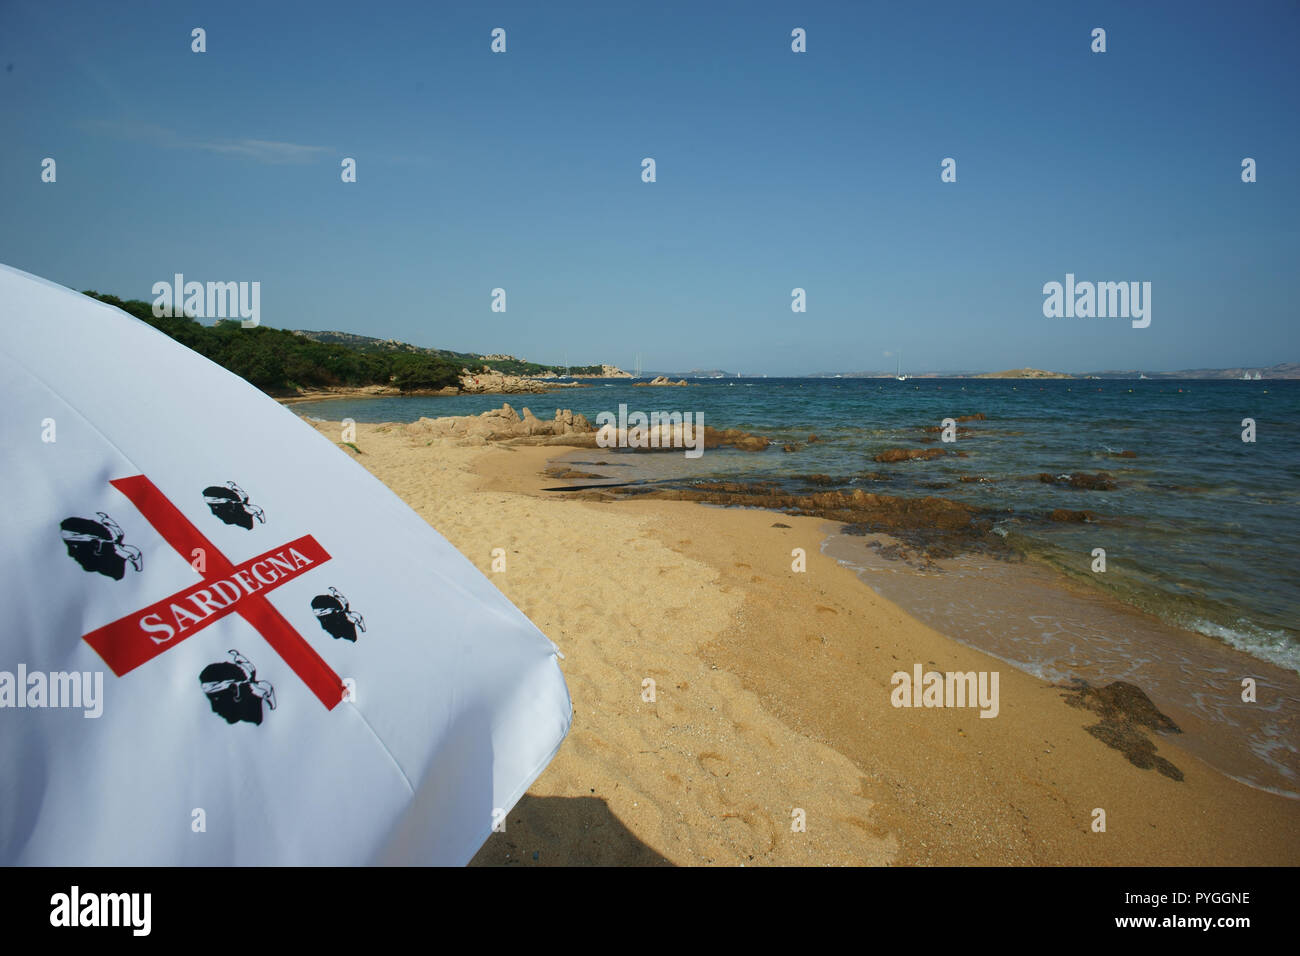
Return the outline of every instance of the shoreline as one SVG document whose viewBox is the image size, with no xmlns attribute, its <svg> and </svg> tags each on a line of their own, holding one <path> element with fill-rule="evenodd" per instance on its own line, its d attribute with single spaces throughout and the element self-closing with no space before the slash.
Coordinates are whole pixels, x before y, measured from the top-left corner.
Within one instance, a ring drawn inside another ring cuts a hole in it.
<svg viewBox="0 0 1300 956">
<path fill-rule="evenodd" d="M 1241 676 L 1257 681 L 1260 700 L 1288 702 L 1292 711 L 1300 695 L 1300 678 L 1292 671 L 1211 636 L 1174 625 L 1030 555 L 1015 563 L 983 560 L 973 554 L 938 560 L 934 569 L 900 568 L 898 559 L 880 557 L 899 544 L 882 534 L 855 538 L 838 532 L 828 535 L 822 550 L 853 570 L 864 583 L 954 641 L 989 654 L 1029 674 L 1059 686 L 1078 679 L 1096 686 L 1121 679 L 1138 685 L 1181 729 L 1180 745 L 1219 772 L 1249 787 L 1300 801 L 1300 754 L 1289 748 L 1279 753 L 1270 750 L 1270 743 L 1296 738 L 1295 717 L 1268 705 L 1240 707 Z M 1193 680 L 1201 690 L 1185 691 Z M 886 539 L 881 549 L 872 538 Z"/>
<path fill-rule="evenodd" d="M 569 497 L 584 500 L 680 500 L 730 508 L 757 507 L 778 515 L 811 515 L 829 522 L 820 550 L 852 570 L 866 586 L 949 639 L 1056 685 L 1079 680 L 1100 687 L 1119 680 L 1133 683 L 1175 721 L 1183 746 L 1216 770 L 1248 786 L 1294 800 L 1300 799 L 1300 753 L 1282 743 L 1300 734 L 1295 714 L 1300 706 L 1300 675 L 1291 669 L 1225 641 L 1169 621 L 1124 601 L 1095 583 L 1070 576 L 1032 551 L 990 548 L 985 537 L 967 534 L 963 512 L 952 513 L 953 500 L 866 495 L 861 500 L 832 494 L 775 495 L 760 482 L 671 481 L 652 490 L 584 481 L 594 476 L 565 467 L 609 469 L 610 462 L 592 463 L 589 449 L 560 456 L 548 474 L 580 480 Z M 1247 676 L 1255 681 L 1259 702 L 1245 706 L 1238 681 Z M 947 525 L 948 541 L 929 539 L 941 523 Z M 874 530 L 857 523 L 870 514 Z"/>
<path fill-rule="evenodd" d="M 320 389 L 301 389 L 295 394 L 267 394 L 282 405 L 291 406 L 306 403 L 344 399 L 408 398 L 453 397 L 467 395 L 525 395 L 544 394 L 571 389 L 593 387 L 585 383 L 575 382 L 526 388 L 496 387 L 470 388 L 451 386 L 440 389 L 420 389 L 403 391 L 395 387 L 377 385 L 354 387 L 328 387 Z"/>
<path fill-rule="evenodd" d="M 358 425 L 359 460 L 423 515 L 560 645 L 575 709 L 574 729 L 554 762 L 475 860 L 487 863 L 588 863 L 1165 864 L 1293 864 L 1300 856 L 1300 804 L 1229 779 L 1183 748 L 1175 736 L 1149 735 L 1158 755 L 1181 769 L 1181 782 L 1139 767 L 1086 730 L 1099 719 L 1063 701 L 1064 690 L 937 632 L 863 585 L 854 572 L 823 553 L 824 519 L 665 500 L 565 501 L 545 492 L 547 463 L 566 449 L 549 446 L 459 446 L 450 440 L 407 436 L 403 425 Z M 917 665 L 940 670 L 1001 672 L 1001 713 L 990 721 L 962 709 L 909 709 L 890 706 L 890 673 Z M 503 548 L 511 565 L 505 574 L 491 571 L 493 546 Z M 1108 812 L 1108 832 L 1093 833 L 1091 812 L 1099 806 Z M 805 548 L 807 572 L 791 573 L 791 548 Z M 806 811 L 807 831 L 791 832 L 791 813 Z M 562 803 L 574 818 L 557 827 L 552 809 Z M 642 700 L 644 679 L 657 682 L 657 701 Z M 338 425 L 310 422 L 330 438 Z M 1207 848 L 1202 826 L 1221 836 Z"/>
</svg>

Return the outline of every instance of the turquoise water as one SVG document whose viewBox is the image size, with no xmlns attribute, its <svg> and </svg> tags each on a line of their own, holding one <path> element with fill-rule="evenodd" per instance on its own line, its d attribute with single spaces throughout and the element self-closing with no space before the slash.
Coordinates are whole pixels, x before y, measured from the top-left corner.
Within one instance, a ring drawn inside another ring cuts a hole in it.
<svg viewBox="0 0 1300 956">
<path fill-rule="evenodd" d="M 539 395 L 338 400 L 294 406 L 295 412 L 317 418 L 408 422 L 423 417 L 475 414 L 508 402 L 544 418 L 565 407 L 591 418 L 626 403 L 630 410 L 699 412 L 711 427 L 743 429 L 772 438 L 775 445 L 757 454 L 720 448 L 691 463 L 680 454 L 636 455 L 638 474 L 668 478 L 719 476 L 773 479 L 803 488 L 797 476 L 815 473 L 831 476 L 839 487 L 867 487 L 883 493 L 949 496 L 993 511 L 999 531 L 1023 552 L 1178 627 L 1199 632 L 1293 671 L 1300 671 L 1300 382 L 1031 380 L 712 379 L 687 388 L 638 388 L 622 381 Z M 1114 491 L 1081 490 L 1038 482 L 1037 473 L 1066 474 L 1108 472 L 1119 484 Z M 986 415 L 953 444 L 926 441 L 922 427 L 974 412 Z M 892 447 L 941 448 L 963 452 L 968 456 L 881 465 L 872 456 Z M 1096 523 L 1062 524 L 1045 521 L 1046 514 L 1057 508 L 1094 511 Z M 1092 573 L 1092 550 L 1106 549 L 1107 573 Z M 1256 421 L 1257 441 L 1251 445 L 1241 440 L 1243 418 Z M 782 452 L 782 443 L 805 443 L 793 453 Z M 960 483 L 961 475 L 990 479 L 979 483 Z M 871 472 L 890 476 L 887 483 L 867 478 Z M 1122 449 L 1136 452 L 1137 458 L 1114 457 Z"/>
</svg>

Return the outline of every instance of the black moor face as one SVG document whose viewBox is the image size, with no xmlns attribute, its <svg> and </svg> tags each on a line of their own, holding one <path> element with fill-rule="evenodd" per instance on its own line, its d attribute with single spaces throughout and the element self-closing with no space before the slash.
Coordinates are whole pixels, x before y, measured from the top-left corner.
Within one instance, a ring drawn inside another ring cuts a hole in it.
<svg viewBox="0 0 1300 956">
<path fill-rule="evenodd" d="M 249 531 L 254 527 L 254 519 L 260 522 L 264 522 L 263 510 L 250 502 L 248 496 L 231 482 L 226 486 L 209 486 L 203 490 L 203 496 L 212 514 L 227 524 L 240 526 Z"/>
<path fill-rule="evenodd" d="M 240 503 L 214 503 L 209 500 L 208 504 L 212 514 L 216 516 L 228 525 L 237 525 L 249 530 L 253 528 L 253 518 Z"/>
<path fill-rule="evenodd" d="M 241 689 L 241 685 L 235 684 L 226 690 L 207 694 L 213 712 L 221 716 L 230 724 L 244 721 L 259 725 L 263 722 L 263 702 L 248 690 L 246 685 Z"/>
<path fill-rule="evenodd" d="M 352 642 L 357 642 L 357 626 L 361 625 L 361 631 L 365 630 L 361 616 L 351 611 L 346 599 L 332 587 L 330 595 L 319 595 L 313 598 L 311 604 L 313 612 L 323 629 L 336 639 L 342 639 Z"/>
<path fill-rule="evenodd" d="M 342 612 L 340 611 L 317 616 L 323 629 L 337 639 L 343 639 L 353 642 L 357 640 L 356 626 Z"/>
<path fill-rule="evenodd" d="M 89 572 L 97 572 L 121 581 L 125 575 L 126 559 L 117 555 L 110 542 L 104 541 L 77 541 L 65 540 L 68 555 L 76 560 L 83 569 Z"/>
<path fill-rule="evenodd" d="M 255 671 L 250 663 L 237 652 L 231 651 L 234 662 L 221 662 L 208 665 L 199 675 L 199 680 L 213 712 L 225 719 L 228 725 L 243 721 L 258 725 L 262 724 L 264 703 L 274 710 L 275 704 L 274 693 L 269 682 L 257 680 Z"/>
<path fill-rule="evenodd" d="M 100 573 L 119 581 L 123 579 L 128 561 L 139 571 L 141 567 L 140 550 L 121 542 L 121 531 L 111 519 L 101 513 L 102 521 L 72 516 L 61 522 L 60 533 L 69 554 L 86 572 Z"/>
</svg>

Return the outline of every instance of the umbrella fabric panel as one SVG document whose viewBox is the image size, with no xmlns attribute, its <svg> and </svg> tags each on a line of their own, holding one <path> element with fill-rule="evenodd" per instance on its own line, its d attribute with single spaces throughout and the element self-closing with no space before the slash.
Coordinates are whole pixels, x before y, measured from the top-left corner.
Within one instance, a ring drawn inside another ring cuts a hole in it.
<svg viewBox="0 0 1300 956">
<path fill-rule="evenodd" d="M 103 715 L 88 719 L 68 710 L 29 708 L 0 710 L 0 749 L 17 772 L 0 784 L 0 860 L 47 863 L 207 863 L 466 862 L 490 829 L 493 811 L 508 810 L 558 747 L 572 713 L 553 645 L 460 554 L 379 482 L 288 411 L 236 377 L 116 309 L 8 269 L 0 273 L 5 345 L 0 357 L 11 413 L 2 424 L 8 458 L 0 490 L 18 508 L 6 545 L 5 601 L 22 626 L 0 638 L 0 670 L 103 672 Z M 41 442 L 42 421 L 56 422 L 57 441 Z M 86 636 L 118 666 L 130 670 L 115 677 Z M 191 829 L 195 809 L 204 810 L 206 832 Z M 345 677 L 349 699 L 329 707 Z M 207 566 L 195 570 L 195 544 Z"/>
</svg>

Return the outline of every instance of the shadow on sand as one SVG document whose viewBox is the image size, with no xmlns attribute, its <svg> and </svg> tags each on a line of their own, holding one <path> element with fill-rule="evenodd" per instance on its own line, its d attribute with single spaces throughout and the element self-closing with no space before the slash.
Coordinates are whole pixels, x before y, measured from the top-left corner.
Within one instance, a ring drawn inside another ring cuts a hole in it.
<svg viewBox="0 0 1300 956">
<path fill-rule="evenodd" d="M 672 866 L 670 862 L 638 839 L 610 810 L 604 800 L 596 797 L 537 797 L 526 794 L 506 818 L 505 832 L 494 833 L 470 862 L 471 866 L 527 865 L 532 866 Z"/>
</svg>

